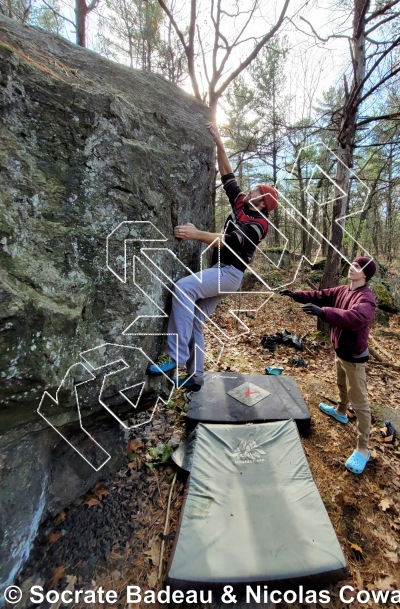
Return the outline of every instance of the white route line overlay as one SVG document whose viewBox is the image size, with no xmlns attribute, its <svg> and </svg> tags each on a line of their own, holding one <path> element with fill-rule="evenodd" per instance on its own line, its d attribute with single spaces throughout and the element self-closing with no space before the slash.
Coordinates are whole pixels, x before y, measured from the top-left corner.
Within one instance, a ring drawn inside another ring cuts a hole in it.
<svg viewBox="0 0 400 609">
<path fill-rule="evenodd" d="M 323 147 L 332 154 L 343 167 L 347 168 L 353 178 L 358 181 L 367 192 L 360 209 L 348 214 L 341 216 L 334 221 L 341 229 L 364 253 L 367 257 L 373 259 L 373 256 L 362 246 L 360 242 L 353 238 L 351 234 L 344 228 L 345 219 L 361 214 L 364 209 L 368 199 L 371 189 L 349 168 L 339 158 L 324 142 L 321 141 L 301 148 L 296 158 L 290 175 L 293 175 L 297 165 L 297 161 L 302 153 L 311 148 Z M 348 264 L 355 270 L 359 270 L 353 266 L 351 261 L 339 250 L 313 225 L 311 221 L 298 210 L 294 206 L 287 198 L 283 196 L 284 201 L 293 209 L 294 213 L 298 214 L 311 228 L 314 231 Z M 327 205 L 342 198 L 347 195 L 339 185 L 322 170 L 317 163 L 313 168 L 305 193 L 313 199 L 309 192 L 309 188 L 314 172 L 315 167 L 321 171 L 338 190 L 343 193 L 341 196 L 324 202 L 324 205 Z M 365 269 L 368 263 L 361 269 Z"/>
<path fill-rule="evenodd" d="M 108 361 L 105 365 L 93 367 L 87 359 L 85 355 L 91 352 L 100 350 L 106 347 L 117 347 L 139 351 L 145 356 L 147 360 L 154 364 L 154 362 L 146 355 L 142 349 L 125 345 L 120 345 L 116 343 L 105 343 L 94 348 L 81 352 L 80 356 L 84 363 L 79 362 L 72 365 L 67 371 L 56 392 L 54 399 L 49 392 L 45 391 L 41 399 L 37 412 L 56 432 L 64 440 L 97 472 L 111 459 L 111 455 L 104 449 L 86 429 L 83 425 L 79 398 L 77 388 L 97 378 L 92 371 L 97 371 L 115 364 L 122 363 L 124 367 L 106 374 L 103 379 L 101 388 L 98 399 L 102 405 L 119 423 L 124 429 L 131 429 L 145 425 L 152 421 L 155 413 L 161 402 L 164 406 L 171 398 L 175 388 L 171 379 L 166 374 L 162 373 L 172 385 L 171 391 L 166 401 L 159 395 L 151 413 L 150 418 L 141 423 L 134 424 L 129 426 L 113 412 L 101 398 L 103 390 L 107 377 L 120 372 L 130 367 L 128 363 L 122 358 Z M 74 378 L 72 372 L 76 369 L 90 376 L 89 378 L 83 381 L 74 384 L 74 390 L 76 405 L 78 411 L 79 423 L 81 429 L 106 458 L 101 462 L 99 466 L 94 465 L 72 442 L 65 437 L 43 412 L 44 407 L 49 404 L 55 406 L 59 406 L 59 392 L 66 383 L 68 377 Z M 127 387 L 117 392 L 136 409 L 139 404 L 144 388 L 145 381 Z M 134 387 L 143 385 L 135 404 L 123 393 Z"/>
<path fill-rule="evenodd" d="M 67 371 L 57 390 L 55 399 L 46 391 L 44 392 L 37 411 L 40 416 L 45 420 L 47 424 L 51 426 L 57 434 L 71 446 L 82 458 L 87 463 L 96 471 L 98 471 L 111 459 L 111 455 L 95 440 L 83 426 L 82 421 L 77 390 L 78 386 L 96 378 L 89 369 L 81 363 L 74 363 Z M 82 367 L 91 377 L 90 379 L 74 385 L 74 389 L 76 402 L 78 408 L 79 424 L 81 428 L 84 432 L 100 450 L 103 453 L 108 457 L 97 467 L 91 463 L 81 451 L 71 443 L 41 411 L 45 399 L 49 398 L 54 404 L 59 405 L 58 394 L 70 373 L 75 367 Z"/>
<path fill-rule="evenodd" d="M 55 399 L 45 390 L 40 403 L 37 412 L 95 471 L 99 471 L 110 459 L 111 455 L 87 432 L 82 423 L 77 387 L 97 378 L 92 374 L 92 370 L 99 370 L 114 363 L 122 362 L 124 366 L 123 370 L 130 367 L 122 358 L 95 368 L 90 367 L 83 354 L 93 351 L 100 347 L 96 347 L 80 353 L 81 358 L 88 364 L 75 363 L 68 370 L 57 390 Z M 48 419 L 41 411 L 44 400 L 48 397 L 54 404 L 59 405 L 58 394 L 66 379 L 75 367 L 81 367 L 92 377 L 74 385 L 75 398 L 78 409 L 80 427 L 107 458 L 103 461 L 99 467 L 95 467 Z M 127 243 L 138 241 L 146 242 L 151 241 L 165 242 L 168 240 L 154 224 L 149 221 L 123 221 L 107 236 L 106 245 L 106 254 L 107 268 L 123 283 L 127 283 Z M 146 228 L 154 229 L 155 239 L 142 236 L 135 236 L 124 239 L 123 266 L 123 278 L 111 264 L 109 247 L 111 238 L 125 229 Z M 319 245 L 316 258 L 321 248 L 321 244 L 307 228 L 300 223 L 296 216 L 300 216 L 315 233 L 332 247 L 339 256 L 351 266 L 352 262 L 333 245 L 312 223 L 309 219 L 305 216 L 286 198 L 282 192 L 278 191 L 281 205 L 283 200 L 288 206 L 285 211 Z M 229 311 L 245 329 L 245 334 L 251 330 L 235 313 L 256 312 L 273 296 L 274 292 L 294 282 L 304 259 L 311 264 L 307 257 L 302 256 L 295 271 L 292 281 L 273 289 L 246 264 L 246 268 L 268 289 L 258 293 L 270 295 L 257 309 L 230 309 Z M 147 318 L 166 318 L 167 314 L 135 280 L 135 261 L 140 262 L 171 294 L 173 291 L 136 256 L 133 256 L 133 274 L 134 284 L 156 307 L 160 311 L 160 315 L 138 316 L 122 333 L 126 335 L 144 336 L 150 333 L 132 333 L 127 331 L 140 319 Z M 360 214 L 364 208 L 371 190 L 349 167 L 348 169 L 351 175 L 365 188 L 367 193 L 362 206 L 359 210 L 339 217 L 336 222 L 347 236 L 361 249 L 368 258 L 373 258 L 361 244 L 344 227 L 345 219 Z M 145 380 L 118 391 L 135 409 L 138 405 L 145 385 Z M 316 163 L 314 166 L 305 191 L 307 196 L 314 200 L 309 190 L 311 180 L 316 170 L 320 171 L 343 195 L 323 203 L 326 205 L 347 195 L 332 178 Z M 159 395 L 149 420 L 129 427 L 98 397 L 101 404 L 126 429 L 139 427 L 151 421 L 159 405 L 159 402 L 166 403 Z M 159 250 L 164 248 L 140 248 L 141 254 L 154 265 L 161 274 L 176 287 L 175 283 L 145 252 Z M 330 148 L 323 142 L 319 142 L 300 149 L 291 173 L 292 176 L 299 156 L 306 150 L 320 145 L 324 147 L 344 166 L 344 164 Z M 200 262 L 200 281 L 203 268 L 203 257 L 211 247 L 217 246 L 219 251 L 218 259 L 220 260 L 220 239 L 217 239 L 202 252 Z M 135 404 L 126 396 L 124 392 L 141 385 L 141 390 Z M 278 269 L 283 257 L 283 251 L 278 263 L 274 264 L 257 245 L 256 249 L 271 263 Z M 172 250 L 164 249 L 183 265 L 189 274 L 196 275 L 178 259 Z M 275 228 L 286 241 L 283 249 L 285 250 L 288 244 L 288 238 L 268 219 L 269 224 Z M 121 369 L 105 374 L 100 394 L 102 394 L 106 378 L 121 371 Z M 226 345 L 212 332 L 221 345 L 221 350 L 218 356 L 218 362 Z M 227 338 L 226 333 L 202 312 L 205 317 Z M 131 347 L 140 351 L 150 362 L 154 364 L 150 357 L 140 348 Z M 107 345 L 126 348 L 126 345 L 122 345 L 106 343 L 103 347 Z M 173 387 L 167 401 L 171 399 L 174 389 Z M 166 374 L 162 373 L 171 383 L 171 379 Z M 225 244 L 233 254 L 237 256 L 229 246 Z M 195 359 L 196 357 L 196 349 L 201 349 L 195 344 Z M 219 293 L 224 294 L 220 289 L 220 277 L 219 280 Z M 250 201 L 251 206 L 255 208 L 254 204 Z M 176 336 L 177 342 L 180 337 Z M 240 292 L 246 294 L 251 292 Z"/>
</svg>

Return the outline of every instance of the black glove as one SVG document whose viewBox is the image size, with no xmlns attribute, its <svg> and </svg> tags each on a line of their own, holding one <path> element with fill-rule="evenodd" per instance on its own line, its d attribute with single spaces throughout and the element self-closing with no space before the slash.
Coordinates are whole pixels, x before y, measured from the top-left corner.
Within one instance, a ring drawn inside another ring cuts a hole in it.
<svg viewBox="0 0 400 609">
<path fill-rule="evenodd" d="M 309 303 L 302 306 L 302 310 L 306 313 L 310 315 L 314 315 L 321 318 L 325 315 L 323 309 L 313 304 Z"/>
<path fill-rule="evenodd" d="M 286 289 L 279 291 L 279 294 L 283 296 L 287 296 L 292 299 L 296 301 L 297 299 L 297 297 L 296 292 Z"/>
</svg>

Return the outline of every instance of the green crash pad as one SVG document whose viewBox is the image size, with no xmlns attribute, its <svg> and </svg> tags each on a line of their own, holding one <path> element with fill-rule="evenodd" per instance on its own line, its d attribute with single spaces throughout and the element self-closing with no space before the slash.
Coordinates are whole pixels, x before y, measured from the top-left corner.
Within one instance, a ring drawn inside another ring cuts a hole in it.
<svg viewBox="0 0 400 609">
<path fill-rule="evenodd" d="M 167 583 L 177 590 L 218 588 L 228 584 L 269 584 L 282 588 L 305 583 L 309 586 L 335 582 L 348 576 L 345 559 L 309 468 L 294 421 L 287 421 L 247 425 L 205 424 L 198 425 L 186 495 L 167 573 Z"/>
</svg>

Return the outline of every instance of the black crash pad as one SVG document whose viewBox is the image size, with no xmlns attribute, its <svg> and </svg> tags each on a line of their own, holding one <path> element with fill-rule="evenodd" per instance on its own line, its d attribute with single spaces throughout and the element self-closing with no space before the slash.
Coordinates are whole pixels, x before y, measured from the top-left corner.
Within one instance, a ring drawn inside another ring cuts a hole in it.
<svg viewBox="0 0 400 609">
<path fill-rule="evenodd" d="M 254 375 L 235 373 L 222 373 L 206 372 L 204 387 L 198 392 L 193 394 L 187 414 L 187 426 L 189 431 L 193 429 L 198 422 L 207 423 L 228 423 L 265 422 L 294 419 L 300 432 L 305 432 L 309 429 L 311 417 L 306 404 L 293 376 L 278 376 Z"/>
<path fill-rule="evenodd" d="M 228 584 L 240 587 L 250 584 L 261 584 L 282 589 L 304 584 L 309 588 L 339 581 L 348 576 L 346 562 L 330 520 L 313 479 L 302 447 L 297 428 L 293 421 L 249 425 L 201 424 L 197 426 L 192 465 L 179 525 L 167 571 L 167 583 L 176 590 L 205 589 L 219 589 Z"/>
</svg>

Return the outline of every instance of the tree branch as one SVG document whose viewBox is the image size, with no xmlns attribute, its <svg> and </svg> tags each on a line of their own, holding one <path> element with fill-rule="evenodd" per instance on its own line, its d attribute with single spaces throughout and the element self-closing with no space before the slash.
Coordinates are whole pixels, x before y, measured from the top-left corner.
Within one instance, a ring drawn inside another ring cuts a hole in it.
<svg viewBox="0 0 400 609">
<path fill-rule="evenodd" d="M 255 47 L 248 57 L 243 61 L 238 66 L 221 85 L 217 91 L 215 91 L 215 98 L 218 99 L 226 89 L 233 80 L 252 62 L 259 52 L 265 45 L 273 36 L 279 29 L 284 19 L 290 0 L 285 0 L 285 2 L 280 15 L 277 22 L 272 28 L 261 40 Z"/>
<path fill-rule="evenodd" d="M 221 0 L 217 0 L 217 15 L 215 20 L 213 15 L 214 7 L 214 0 L 212 0 L 211 10 L 211 14 L 214 27 L 214 42 L 212 58 L 213 72 L 213 78 L 215 74 L 217 69 L 217 60 L 218 44 L 218 40 L 220 21 L 220 4 Z M 204 53 L 203 54 L 203 60 L 205 60 Z"/>
<path fill-rule="evenodd" d="M 48 4 L 46 0 L 42 0 L 43 4 L 47 7 L 56 15 L 62 19 L 73 25 L 76 31 L 76 26 L 75 22 L 74 22 L 61 14 L 54 9 L 50 4 Z"/>
<path fill-rule="evenodd" d="M 391 120 L 400 119 L 400 112 L 396 112 L 396 113 L 377 116 L 370 117 L 357 121 L 357 127 L 366 124 L 377 121 L 384 120 Z"/>
<path fill-rule="evenodd" d="M 364 0 L 364 4 L 361 12 L 360 15 L 356 30 L 355 31 L 355 35 L 353 35 L 353 40 L 354 38 L 357 40 L 359 39 L 365 26 L 366 22 L 365 16 L 369 8 L 370 4 L 370 0 Z"/>
<path fill-rule="evenodd" d="M 201 99 L 198 83 L 196 78 L 194 62 L 194 39 L 196 20 L 196 0 L 191 0 L 191 15 L 189 29 L 188 43 L 186 43 L 182 32 L 179 28 L 171 12 L 163 0 L 158 0 L 158 2 L 165 13 L 168 17 L 183 46 L 187 58 L 189 75 L 195 96 L 197 99 Z"/>
<path fill-rule="evenodd" d="M 101 0 L 92 0 L 88 6 L 87 4 L 87 12 L 91 12 L 93 10 L 99 5 L 100 1 Z"/>
<path fill-rule="evenodd" d="M 400 72 L 400 65 L 396 70 L 392 71 L 383 78 L 370 89 L 367 93 L 363 95 L 359 101 L 360 104 L 378 88 L 385 82 Z"/>
<path fill-rule="evenodd" d="M 210 80 L 208 75 L 208 71 L 205 59 L 205 53 L 203 47 L 202 39 L 201 38 L 199 28 L 197 24 L 198 36 L 199 42 L 202 55 L 203 63 L 203 67 L 207 83 L 210 84 Z"/>
<path fill-rule="evenodd" d="M 253 16 L 256 7 L 256 3 L 254 3 L 247 20 L 243 27 L 232 44 L 228 46 L 226 54 L 222 60 L 219 68 L 216 72 L 216 77 L 213 84 L 217 83 L 222 73 L 224 68 L 233 48 L 238 45 L 239 38 L 244 32 Z"/>
<path fill-rule="evenodd" d="M 179 28 L 171 12 L 166 5 L 164 1 L 165 0 L 158 0 L 158 2 L 165 13 L 168 17 L 171 23 L 174 28 L 176 33 L 182 44 L 186 54 L 187 50 L 187 46 L 182 32 Z"/>
<path fill-rule="evenodd" d="M 23 12 L 23 23 L 25 24 L 29 16 L 32 6 L 32 1 L 30 0 L 29 1 L 25 7 L 24 11 Z"/>
<path fill-rule="evenodd" d="M 191 12 L 189 28 L 189 35 L 187 49 L 187 55 L 189 75 L 190 77 L 194 93 L 196 98 L 201 99 L 200 91 L 199 89 L 195 72 L 194 57 L 194 38 L 195 34 L 196 14 L 196 0 L 191 0 Z"/>
<path fill-rule="evenodd" d="M 369 37 L 365 37 L 368 42 L 373 44 L 377 46 L 391 44 L 395 41 L 391 40 L 383 41 L 378 41 L 373 39 Z"/>
<path fill-rule="evenodd" d="M 389 21 L 390 21 L 398 16 L 400 16 L 400 12 L 398 12 L 391 15 L 390 15 L 376 24 L 368 30 L 365 31 L 367 37 L 372 31 L 373 31 L 379 27 L 383 24 Z"/>
<path fill-rule="evenodd" d="M 371 21 L 380 15 L 384 14 L 388 10 L 399 3 L 400 0 L 392 0 L 394 1 L 390 2 L 385 6 L 372 13 L 371 14 L 367 19 L 366 17 L 365 23 L 367 23 Z"/>
<path fill-rule="evenodd" d="M 320 36 L 318 34 L 312 25 L 308 20 L 301 16 L 300 15 L 299 19 L 307 23 L 310 27 L 315 37 L 319 39 L 320 41 L 325 42 L 329 41 L 332 38 L 342 38 L 346 39 L 351 40 L 351 37 L 346 35 L 334 34 L 329 35 L 327 38 L 323 38 Z"/>
<path fill-rule="evenodd" d="M 353 103 L 362 89 L 364 85 L 375 70 L 384 58 L 398 45 L 400 41 L 400 37 L 398 37 L 394 43 L 387 48 L 376 61 L 365 75 L 363 79 L 354 90 L 351 95 L 349 100 L 346 105 Z M 390 74 L 388 78 L 387 76 L 383 81 L 381 81 L 375 86 L 366 94 L 358 101 L 358 105 L 370 95 L 381 84 L 387 80 L 392 76 Z M 397 70 L 393 74 L 397 73 Z"/>
</svg>

